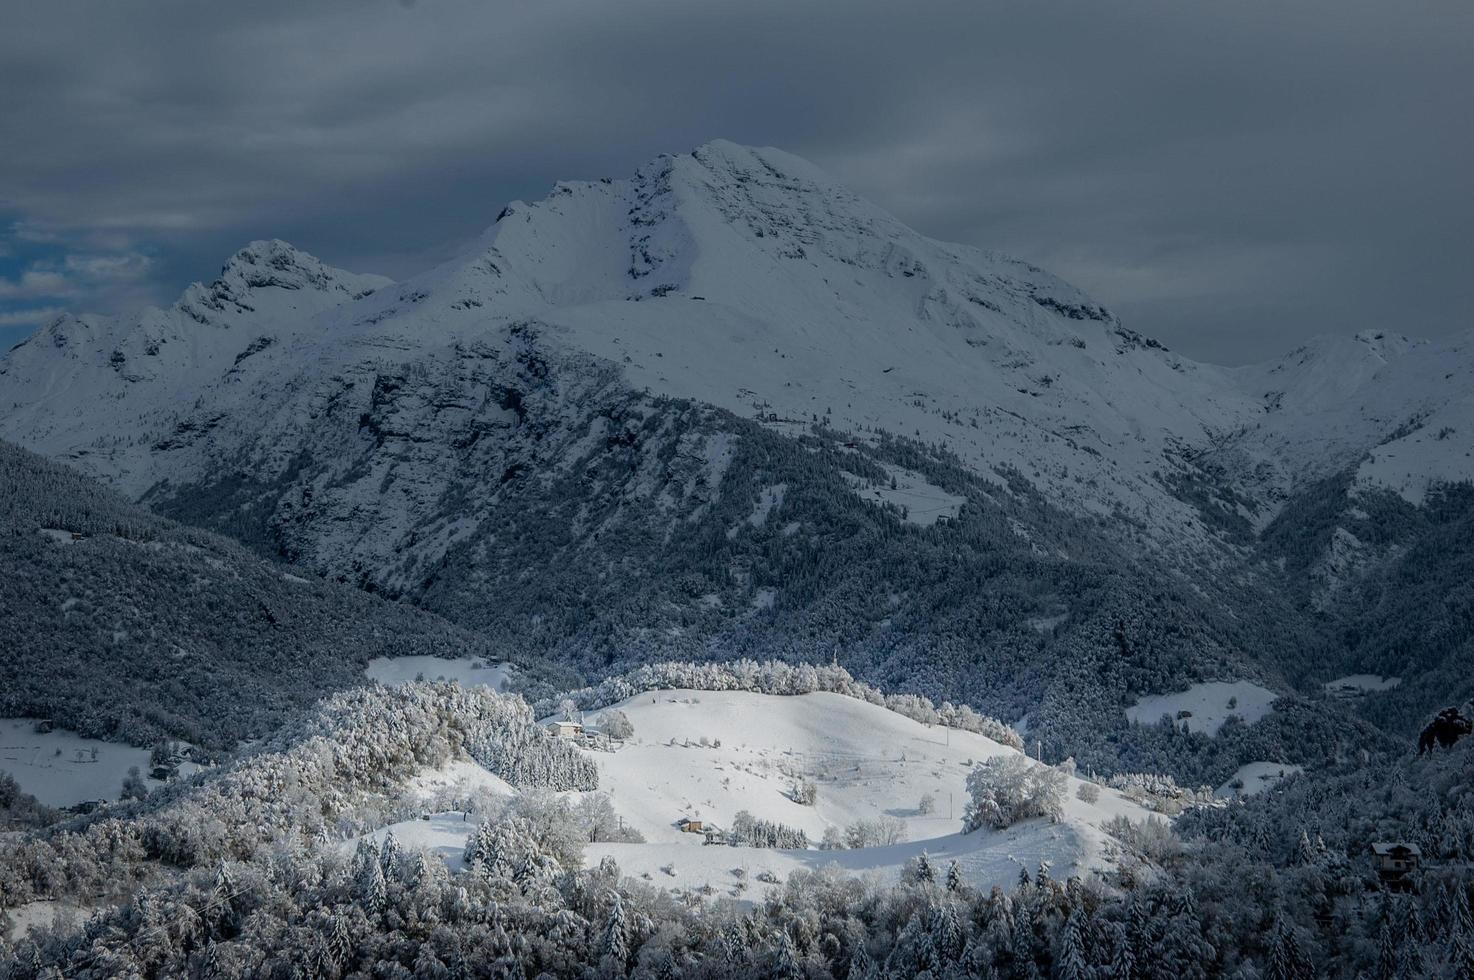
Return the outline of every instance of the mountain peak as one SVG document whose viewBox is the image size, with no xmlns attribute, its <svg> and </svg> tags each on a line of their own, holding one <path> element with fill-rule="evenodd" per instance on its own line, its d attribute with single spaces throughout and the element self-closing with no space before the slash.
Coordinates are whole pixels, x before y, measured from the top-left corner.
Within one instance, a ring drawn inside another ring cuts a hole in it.
<svg viewBox="0 0 1474 980">
<path fill-rule="evenodd" d="M 307 290 L 337 295 L 342 300 L 366 294 L 390 281 L 383 277 L 351 273 L 325 264 L 316 257 L 280 239 L 252 241 L 232 255 L 222 267 L 219 276 L 207 286 L 197 282 L 188 287 L 176 305 L 177 309 L 201 323 L 213 322 L 213 314 L 252 312 L 257 308 L 253 298 L 260 290 L 273 289 L 289 291 Z"/>
</svg>

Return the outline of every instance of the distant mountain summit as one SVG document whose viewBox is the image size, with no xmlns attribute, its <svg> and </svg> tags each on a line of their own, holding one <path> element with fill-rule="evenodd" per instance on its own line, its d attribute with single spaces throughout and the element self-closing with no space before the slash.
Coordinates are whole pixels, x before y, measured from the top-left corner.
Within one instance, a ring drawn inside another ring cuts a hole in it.
<svg viewBox="0 0 1474 980">
<path fill-rule="evenodd" d="M 1202 673 L 1253 660 L 1269 680 L 1305 638 L 1290 627 L 1270 639 L 1255 635 L 1265 602 L 1300 601 L 1285 569 L 1314 567 L 1315 605 L 1396 557 L 1415 522 L 1367 541 L 1370 497 L 1413 509 L 1474 474 L 1474 344 L 1429 345 L 1387 333 L 1314 342 L 1268 365 L 1231 369 L 1196 363 L 1133 331 L 1097 301 L 1045 271 L 1003 255 L 927 239 L 790 153 L 717 142 L 650 162 L 629 179 L 558 184 L 543 202 L 508 204 L 484 234 L 454 259 L 401 283 L 336 270 L 280 241 L 254 242 L 231 258 L 215 283 L 191 285 L 174 306 L 124 317 L 64 316 L 0 359 L 0 436 L 79 466 L 168 514 L 228 532 L 262 551 L 389 596 L 425 605 L 494 636 L 598 671 L 617 661 L 754 652 L 810 657 L 850 651 L 859 672 L 883 679 L 927 657 L 930 693 L 961 692 L 998 714 L 1033 710 L 1048 674 L 1014 672 L 982 693 L 984 664 L 1029 665 L 1043 643 L 1062 657 L 1132 655 Z M 1174 611 L 1131 627 L 1157 601 Z M 1148 668 L 1115 690 L 1147 684 Z"/>
</svg>

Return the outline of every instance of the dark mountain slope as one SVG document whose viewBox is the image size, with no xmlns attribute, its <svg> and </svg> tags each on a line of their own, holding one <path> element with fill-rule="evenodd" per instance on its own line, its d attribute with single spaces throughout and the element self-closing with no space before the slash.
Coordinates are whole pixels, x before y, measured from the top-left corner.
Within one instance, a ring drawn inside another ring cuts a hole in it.
<svg viewBox="0 0 1474 980">
<path fill-rule="evenodd" d="M 238 739 L 270 734 L 287 716 L 331 691 L 364 682 L 363 667 L 372 657 L 411 654 L 497 657 L 499 649 L 486 640 L 419 609 L 387 603 L 348 587 L 292 575 L 216 534 L 182 526 L 129 503 L 87 477 L 9 444 L 0 445 L 0 716 L 49 717 L 84 734 L 141 743 L 167 734 L 214 748 L 228 748 Z"/>
</svg>

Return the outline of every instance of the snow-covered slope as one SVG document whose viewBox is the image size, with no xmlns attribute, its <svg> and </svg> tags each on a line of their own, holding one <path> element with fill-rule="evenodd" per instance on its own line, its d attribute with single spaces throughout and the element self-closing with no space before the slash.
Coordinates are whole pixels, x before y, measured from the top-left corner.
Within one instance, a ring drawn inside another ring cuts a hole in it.
<svg viewBox="0 0 1474 980">
<path fill-rule="evenodd" d="M 1107 866 L 1113 851 L 1099 824 L 1117 814 L 1145 820 L 1147 812 L 1108 789 L 1091 805 L 1074 797 L 1079 780 L 1070 778 L 1063 822 L 1032 821 L 1007 831 L 960 834 L 967 774 L 975 761 L 1019 753 L 983 736 L 920 723 L 868 702 L 825 692 L 785 697 L 738 691 L 663 690 L 638 695 L 616 706 L 634 725 L 634 740 L 613 753 L 597 753 L 601 790 L 609 793 L 617 812 L 646 837 L 646 845 L 610 844 L 591 847 L 591 860 L 613 853 L 627 872 L 650 871 L 657 881 L 671 880 L 658 866 L 674 864 L 678 883 L 731 887 L 730 868 L 769 869 L 781 878 L 794 867 L 837 865 L 896 876 L 907 861 L 925 850 L 942 863 L 956 858 L 967 879 L 983 887 L 1015 881 L 1022 864 L 1032 872 L 1042 859 L 1051 863 L 1062 877 Z M 704 845 L 702 835 L 681 832 L 676 821 L 689 816 L 726 829 L 743 809 L 754 816 L 803 830 L 816 844 L 830 826 L 840 830 L 858 821 L 895 820 L 904 828 L 900 844 L 859 850 L 764 853 L 763 849 L 728 849 Z M 793 801 L 789 791 L 801 780 L 817 785 L 817 801 L 811 806 Z M 922 798 L 930 797 L 934 809 L 923 813 Z"/>
<path fill-rule="evenodd" d="M 1234 440 L 1235 448 L 1253 458 L 1274 460 L 1281 495 L 1298 485 L 1355 465 L 1358 487 L 1391 489 L 1417 505 L 1432 485 L 1470 480 L 1474 475 L 1474 335 L 1469 332 L 1449 342 L 1414 341 L 1392 333 L 1366 332 L 1353 336 L 1319 338 L 1276 361 L 1234 371 L 1235 380 L 1247 392 L 1263 399 L 1265 415 Z"/>
<path fill-rule="evenodd" d="M 1151 814 L 1109 789 L 1101 788 L 1097 802 L 1087 803 L 1074 796 L 1080 781 L 1070 777 L 1062 820 L 1033 819 L 1004 830 L 961 833 L 966 777 L 975 761 L 1019 753 L 978 734 L 928 726 L 866 701 L 828 693 L 782 696 L 736 691 L 674 690 L 648 691 L 604 710 L 621 710 L 634 726 L 635 737 L 614 752 L 591 752 L 599 767 L 599 792 L 608 794 L 620 818 L 647 838 L 644 844 L 589 844 L 584 859 L 591 866 L 612 855 L 624 872 L 668 888 L 699 889 L 709 884 L 719 895 L 751 899 L 766 889 L 757 876 L 765 871 L 782 881 L 792 870 L 836 865 L 845 871 L 894 879 L 924 850 L 942 875 L 953 860 L 968 883 L 984 888 L 1016 882 L 1021 869 L 1033 873 L 1044 862 L 1057 878 L 1113 869 L 1121 848 L 1100 827 L 1118 814 L 1140 822 Z M 676 821 L 688 816 L 725 829 L 744 810 L 756 817 L 803 830 L 816 845 L 828 827 L 842 829 L 858 821 L 895 820 L 903 830 L 895 844 L 855 849 L 780 850 L 704 844 L 704 835 L 681 832 Z M 475 818 L 446 812 L 379 830 L 371 840 L 392 831 L 403 846 L 425 846 L 459 869 L 459 850 L 476 825 Z M 787 795 L 799 780 L 813 781 L 819 790 L 815 805 L 801 805 Z M 469 786 L 479 779 L 464 766 L 458 772 Z M 922 796 L 932 796 L 935 810 L 921 813 Z M 444 772 L 426 778 L 444 781 Z"/>
</svg>

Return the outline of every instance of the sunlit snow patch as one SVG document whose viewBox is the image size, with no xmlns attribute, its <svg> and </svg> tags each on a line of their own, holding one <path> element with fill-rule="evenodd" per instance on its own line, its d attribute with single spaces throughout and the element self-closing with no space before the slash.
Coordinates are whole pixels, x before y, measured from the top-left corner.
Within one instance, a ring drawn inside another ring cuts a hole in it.
<svg viewBox="0 0 1474 980">
<path fill-rule="evenodd" d="M 120 798 L 123 781 L 130 767 L 137 766 L 150 789 L 163 784 L 149 778 L 150 750 L 118 743 L 87 738 L 63 729 L 39 732 L 36 719 L 0 719 L 0 771 L 9 772 L 23 792 L 33 795 L 43 804 L 53 807 L 64 807 L 88 801 L 111 801 Z M 198 764 L 187 762 L 179 766 L 179 776 L 187 776 L 198 770 Z"/>
<path fill-rule="evenodd" d="M 1399 686 L 1401 682 L 1400 677 L 1384 677 L 1372 674 L 1357 674 L 1338 678 L 1325 683 L 1324 687 L 1327 694 L 1333 697 L 1355 697 L 1366 693 L 1386 691 Z"/>
<path fill-rule="evenodd" d="M 1125 710 L 1129 720 L 1141 724 L 1154 724 L 1165 714 L 1182 726 L 1192 731 L 1215 735 L 1230 716 L 1237 716 L 1250 725 L 1266 716 L 1278 695 L 1249 681 L 1199 683 L 1179 693 L 1144 696 Z"/>
<path fill-rule="evenodd" d="M 1246 797 L 1272 787 L 1285 778 L 1303 771 L 1303 767 L 1298 765 L 1260 761 L 1248 763 L 1240 767 L 1233 776 L 1214 792 L 1217 797 L 1229 799 Z"/>
<path fill-rule="evenodd" d="M 479 658 L 444 658 L 432 656 L 406 656 L 391 658 L 372 658 L 366 667 L 365 674 L 371 679 L 387 685 L 395 685 L 418 680 L 455 682 L 465 686 L 485 686 L 497 691 L 502 691 L 510 679 L 512 666 L 504 663 L 489 663 Z"/>
<path fill-rule="evenodd" d="M 846 473 L 847 480 L 862 499 L 881 504 L 889 503 L 901 508 L 906 522 L 922 526 L 930 526 L 942 519 L 956 518 L 966 498 L 946 491 L 930 483 L 920 473 L 888 464 L 882 464 L 888 475 L 888 481 L 879 483 Z"/>
</svg>

